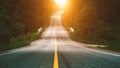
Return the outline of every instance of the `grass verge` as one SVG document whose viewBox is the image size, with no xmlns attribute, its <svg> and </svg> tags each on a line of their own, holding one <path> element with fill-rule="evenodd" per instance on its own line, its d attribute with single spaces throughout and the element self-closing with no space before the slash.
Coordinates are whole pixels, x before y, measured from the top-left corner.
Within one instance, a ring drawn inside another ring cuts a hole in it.
<svg viewBox="0 0 120 68">
<path fill-rule="evenodd" d="M 111 43 L 109 42 L 104 41 L 104 42 L 99 41 L 95 40 L 97 41 L 93 41 L 86 39 L 80 38 L 74 33 L 70 33 L 70 35 L 71 39 L 72 39 L 81 43 L 89 44 L 94 46 L 95 45 L 105 45 L 107 47 L 96 47 L 99 48 L 113 51 L 120 52 L 120 43 L 119 42 L 117 43 L 116 41 Z"/>
<path fill-rule="evenodd" d="M 37 32 L 33 32 L 31 33 L 23 34 L 16 37 L 15 38 L 11 38 L 10 42 L 9 43 L 5 43 L 0 45 L 0 52 L 3 51 L 4 51 L 17 48 L 29 45 L 32 41 L 39 39 L 39 37 L 40 37 L 42 32 L 38 34 Z"/>
</svg>

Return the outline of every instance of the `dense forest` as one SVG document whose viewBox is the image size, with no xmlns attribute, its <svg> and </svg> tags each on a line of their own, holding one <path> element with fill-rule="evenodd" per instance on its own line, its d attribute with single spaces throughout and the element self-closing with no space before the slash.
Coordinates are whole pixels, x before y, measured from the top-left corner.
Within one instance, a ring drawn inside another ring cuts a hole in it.
<svg viewBox="0 0 120 68">
<path fill-rule="evenodd" d="M 67 28 L 72 27 L 75 29 L 75 32 L 70 34 L 72 35 L 70 36 L 73 36 L 73 38 L 82 42 L 89 43 L 98 44 L 102 44 L 109 45 L 112 49 L 116 48 L 120 50 L 120 1 L 118 0 L 69 0 L 69 3 L 66 10 L 65 9 L 65 14 L 63 16 L 63 22 L 65 23 L 63 23 Z"/>
<path fill-rule="evenodd" d="M 49 24 L 49 22 L 50 16 L 55 9 L 53 9 L 53 5 L 52 1 L 48 0 L 0 0 L 0 43 L 4 43 L 9 42 L 10 38 L 13 37 L 18 36 L 18 35 L 30 32 L 37 31 L 39 27 L 43 27 Z"/>
</svg>

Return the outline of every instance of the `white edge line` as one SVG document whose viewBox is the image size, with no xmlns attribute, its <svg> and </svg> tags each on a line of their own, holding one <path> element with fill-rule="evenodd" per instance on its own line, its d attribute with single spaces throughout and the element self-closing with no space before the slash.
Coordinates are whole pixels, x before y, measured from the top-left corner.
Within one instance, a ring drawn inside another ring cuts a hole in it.
<svg viewBox="0 0 120 68">
<path fill-rule="evenodd" d="M 115 54 L 111 53 L 104 52 L 99 50 L 100 51 L 96 50 L 82 46 L 81 47 L 79 42 L 74 42 L 72 41 L 76 46 L 85 48 L 85 49 L 99 53 L 109 55 L 113 56 L 120 57 L 120 55 Z M 80 45 L 77 45 L 78 44 Z"/>
<path fill-rule="evenodd" d="M 96 50 L 82 46 L 80 46 L 81 44 L 79 42 L 73 41 L 72 40 L 68 38 L 68 40 L 72 42 L 74 44 L 79 47 L 85 48 L 85 49 L 99 53 L 109 55 L 113 56 L 120 57 L 120 55 L 115 54 L 111 53 L 109 53 L 101 51 Z M 78 44 L 79 44 L 79 45 L 78 46 Z"/>
</svg>

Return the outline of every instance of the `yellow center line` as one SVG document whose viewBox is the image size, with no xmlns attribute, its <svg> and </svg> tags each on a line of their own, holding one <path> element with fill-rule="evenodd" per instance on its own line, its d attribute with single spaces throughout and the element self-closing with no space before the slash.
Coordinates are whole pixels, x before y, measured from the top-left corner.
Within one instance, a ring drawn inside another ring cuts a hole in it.
<svg viewBox="0 0 120 68">
<path fill-rule="evenodd" d="M 57 43 L 55 39 L 55 46 L 54 59 L 54 63 L 53 68 L 59 68 L 58 58 L 57 47 Z"/>
</svg>

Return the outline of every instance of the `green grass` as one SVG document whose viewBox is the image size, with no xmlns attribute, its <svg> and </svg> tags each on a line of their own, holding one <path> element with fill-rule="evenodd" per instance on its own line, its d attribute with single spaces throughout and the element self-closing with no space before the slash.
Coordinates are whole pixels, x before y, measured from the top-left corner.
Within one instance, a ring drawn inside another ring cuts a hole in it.
<svg viewBox="0 0 120 68">
<path fill-rule="evenodd" d="M 71 39 L 72 39 L 79 42 L 89 44 L 94 44 L 98 45 L 96 44 L 105 45 L 106 43 L 106 41 L 103 42 L 99 41 L 89 40 L 84 38 L 80 38 L 79 35 L 78 35 L 74 33 L 70 33 L 70 35 Z"/>
<path fill-rule="evenodd" d="M 39 34 L 36 33 L 38 32 L 32 32 L 34 33 L 23 34 L 18 36 L 14 38 L 11 38 L 10 42 L 9 43 L 5 43 L 0 45 L 0 51 L 4 51 L 16 48 L 27 46 L 33 41 L 39 39 L 41 35 L 41 33 Z"/>
<path fill-rule="evenodd" d="M 113 51 L 120 52 L 120 45 L 119 40 L 117 40 L 118 42 L 115 41 L 114 43 L 114 41 L 111 43 L 105 41 L 103 42 L 96 40 L 92 41 L 87 39 L 81 38 L 74 33 L 70 33 L 71 39 L 72 39 L 79 42 L 87 44 L 91 44 L 100 45 L 104 45 L 108 46 L 101 49 L 104 49 Z"/>
</svg>

